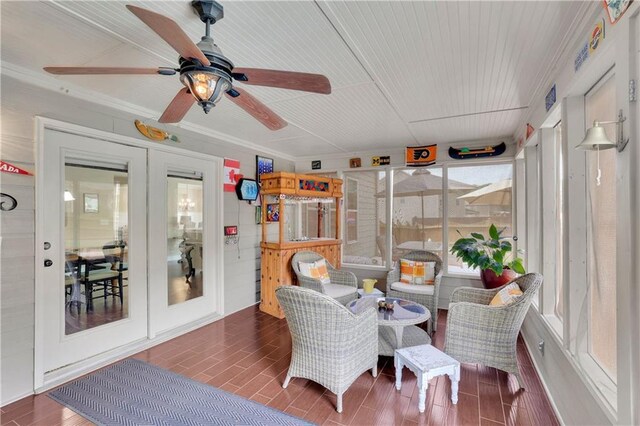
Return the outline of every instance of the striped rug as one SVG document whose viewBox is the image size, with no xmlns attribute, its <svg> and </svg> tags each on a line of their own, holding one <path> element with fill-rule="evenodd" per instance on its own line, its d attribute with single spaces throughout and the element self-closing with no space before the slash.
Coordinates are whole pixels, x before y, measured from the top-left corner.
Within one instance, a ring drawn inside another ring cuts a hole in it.
<svg viewBox="0 0 640 426">
<path fill-rule="evenodd" d="M 64 405 L 98 425 L 309 425 L 310 423 L 276 410 L 205 384 L 200 383 L 180 375 L 136 359 L 127 359 L 113 365 L 66 384 L 49 393 L 51 398 Z"/>
</svg>

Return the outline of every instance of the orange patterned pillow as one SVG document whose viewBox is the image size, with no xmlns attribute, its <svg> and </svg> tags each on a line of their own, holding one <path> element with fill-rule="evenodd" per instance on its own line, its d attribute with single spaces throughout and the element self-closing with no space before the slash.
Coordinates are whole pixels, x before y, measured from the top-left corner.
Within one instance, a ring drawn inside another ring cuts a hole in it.
<svg viewBox="0 0 640 426">
<path fill-rule="evenodd" d="M 413 283 L 420 285 L 434 285 L 435 275 L 435 262 L 422 262 L 416 261 L 414 269 L 414 278 Z"/>
<path fill-rule="evenodd" d="M 301 274 L 308 277 L 320 280 L 323 284 L 330 284 L 330 278 L 327 266 L 323 259 L 312 263 L 299 262 L 298 264 Z"/>
<path fill-rule="evenodd" d="M 400 259 L 400 282 L 409 284 L 413 284 L 414 281 L 415 263 L 414 261 L 404 259 Z"/>
</svg>

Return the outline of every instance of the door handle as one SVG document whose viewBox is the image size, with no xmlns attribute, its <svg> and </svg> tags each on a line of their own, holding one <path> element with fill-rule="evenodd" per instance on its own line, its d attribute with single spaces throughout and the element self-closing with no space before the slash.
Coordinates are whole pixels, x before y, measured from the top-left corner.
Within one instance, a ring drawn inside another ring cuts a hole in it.
<svg viewBox="0 0 640 426">
<path fill-rule="evenodd" d="M 45 259 L 44 261 L 44 265 L 45 267 L 49 267 L 53 265 L 53 261 L 49 259 Z"/>
</svg>

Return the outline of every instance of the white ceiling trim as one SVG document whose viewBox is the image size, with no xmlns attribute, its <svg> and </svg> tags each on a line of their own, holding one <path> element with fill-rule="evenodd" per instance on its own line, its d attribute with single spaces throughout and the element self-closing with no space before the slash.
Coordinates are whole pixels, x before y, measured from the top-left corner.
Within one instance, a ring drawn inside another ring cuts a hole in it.
<svg viewBox="0 0 640 426">
<path fill-rule="evenodd" d="M 338 17 L 334 12 L 328 2 L 324 2 L 320 3 L 316 0 L 314 0 L 315 3 L 345 43 L 345 44 L 365 70 L 372 78 L 373 82 L 396 115 L 399 121 L 403 123 L 409 133 L 413 137 L 415 145 L 420 143 L 417 138 L 413 133 L 407 122 L 401 114 L 388 89 L 384 85 L 374 71 L 374 67 L 370 64 L 364 56 L 363 52 L 359 49 L 354 40 Z"/>
<path fill-rule="evenodd" d="M 152 119 L 159 116 L 159 112 L 92 91 L 88 90 L 43 74 L 35 72 L 8 62 L 1 62 L 1 73 L 26 84 L 55 92 L 62 92 L 69 96 L 103 106 L 135 115 Z M 183 121 L 173 126 L 175 127 L 196 133 L 209 138 L 213 138 L 236 145 L 251 149 L 291 161 L 296 161 L 295 157 L 279 151 L 272 150 L 263 146 L 202 126 Z"/>
</svg>

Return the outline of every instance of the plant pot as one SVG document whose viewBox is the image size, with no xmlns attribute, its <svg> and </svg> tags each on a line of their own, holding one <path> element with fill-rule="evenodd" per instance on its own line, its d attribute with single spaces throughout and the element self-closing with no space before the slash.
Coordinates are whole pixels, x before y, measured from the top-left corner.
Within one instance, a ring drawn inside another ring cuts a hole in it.
<svg viewBox="0 0 640 426">
<path fill-rule="evenodd" d="M 518 275 L 516 272 L 508 268 L 505 268 L 500 276 L 496 275 L 496 274 L 493 270 L 489 269 L 482 270 L 480 274 L 482 283 L 486 289 L 493 289 L 501 286 L 516 278 Z"/>
</svg>

